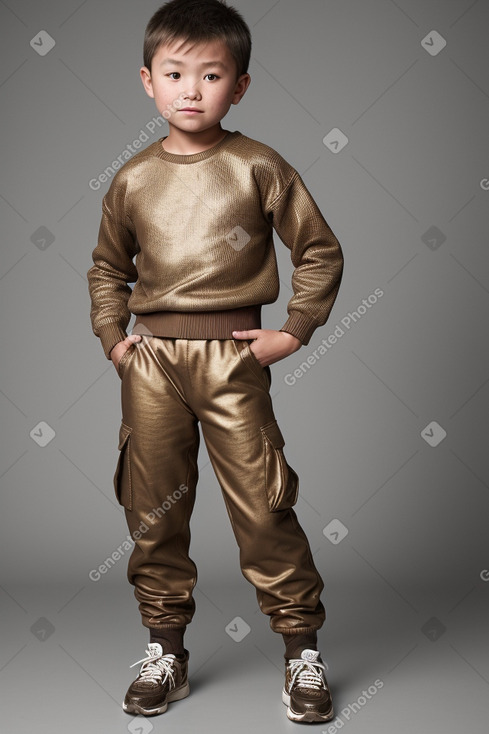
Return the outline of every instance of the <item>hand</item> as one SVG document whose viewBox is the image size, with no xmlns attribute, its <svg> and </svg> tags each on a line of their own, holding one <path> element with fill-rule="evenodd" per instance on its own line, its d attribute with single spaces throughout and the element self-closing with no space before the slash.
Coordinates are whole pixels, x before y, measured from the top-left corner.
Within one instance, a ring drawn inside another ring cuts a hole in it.
<svg viewBox="0 0 489 734">
<path fill-rule="evenodd" d="M 296 337 L 287 332 L 274 330 L 256 329 L 245 331 L 233 331 L 233 337 L 236 339 L 250 340 L 251 339 L 255 340 L 250 347 L 261 366 L 264 367 L 280 360 L 298 350 L 302 345 L 301 341 Z"/>
<path fill-rule="evenodd" d="M 137 334 L 127 336 L 124 340 L 117 343 L 111 350 L 109 355 L 117 371 L 118 369 L 119 363 L 123 355 L 131 345 L 141 341 L 141 336 Z"/>
</svg>

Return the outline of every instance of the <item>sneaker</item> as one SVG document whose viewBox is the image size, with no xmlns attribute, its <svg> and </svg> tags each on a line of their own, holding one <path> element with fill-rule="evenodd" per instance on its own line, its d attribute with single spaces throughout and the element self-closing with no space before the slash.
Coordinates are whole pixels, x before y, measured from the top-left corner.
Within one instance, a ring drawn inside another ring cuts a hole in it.
<svg viewBox="0 0 489 734">
<path fill-rule="evenodd" d="M 131 684 L 126 694 L 123 704 L 123 710 L 129 713 L 140 714 L 147 716 L 164 713 L 167 709 L 168 703 L 180 700 L 188 696 L 190 691 L 188 680 L 188 650 L 184 659 L 180 660 L 173 654 L 163 654 L 162 646 L 158 643 L 149 643 L 146 653 L 147 657 L 135 663 L 129 667 L 142 663 L 139 675 L 135 681 Z"/>
<path fill-rule="evenodd" d="M 298 722 L 325 722 L 331 720 L 334 716 L 333 706 L 330 691 L 324 673 L 325 667 L 318 651 L 307 649 L 302 651 L 300 659 L 291 659 L 286 661 L 285 685 L 282 694 L 282 702 L 287 705 L 287 716 L 290 720 Z"/>
</svg>

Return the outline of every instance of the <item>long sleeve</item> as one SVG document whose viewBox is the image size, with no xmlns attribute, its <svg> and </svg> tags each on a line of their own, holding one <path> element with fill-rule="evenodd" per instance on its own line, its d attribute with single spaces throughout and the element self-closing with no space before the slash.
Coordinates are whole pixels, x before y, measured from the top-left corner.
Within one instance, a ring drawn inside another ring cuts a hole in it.
<svg viewBox="0 0 489 734">
<path fill-rule="evenodd" d="M 126 213 L 125 200 L 126 187 L 122 177 L 115 177 L 102 203 L 102 217 L 99 230 L 98 243 L 92 254 L 94 264 L 87 273 L 91 301 L 91 310 L 90 314 L 93 331 L 100 338 L 106 357 L 110 358 L 109 353 L 113 346 L 127 336 L 126 331 L 131 315 L 127 304 L 132 291 L 128 284 L 136 281 L 138 276 L 133 260 L 139 249 L 132 225 Z"/>
<path fill-rule="evenodd" d="M 339 289 L 343 271 L 343 255 L 339 242 L 322 215 L 317 205 L 306 187 L 299 174 L 295 171 L 284 190 L 270 206 L 269 214 L 274 228 L 281 240 L 291 250 L 291 259 L 295 269 L 292 278 L 292 286 L 294 293 L 287 306 L 289 318 L 281 329 L 297 337 L 304 345 L 308 343 L 315 329 L 325 323 L 331 311 Z"/>
</svg>

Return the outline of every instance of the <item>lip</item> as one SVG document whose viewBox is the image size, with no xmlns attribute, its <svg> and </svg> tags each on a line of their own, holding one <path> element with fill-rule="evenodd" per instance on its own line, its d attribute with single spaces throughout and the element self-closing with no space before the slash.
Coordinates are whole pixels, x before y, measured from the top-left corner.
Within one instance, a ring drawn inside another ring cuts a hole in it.
<svg viewBox="0 0 489 734">
<path fill-rule="evenodd" d="M 195 108 L 183 108 L 179 111 L 181 112 L 194 113 L 201 113 L 202 111 Z"/>
</svg>

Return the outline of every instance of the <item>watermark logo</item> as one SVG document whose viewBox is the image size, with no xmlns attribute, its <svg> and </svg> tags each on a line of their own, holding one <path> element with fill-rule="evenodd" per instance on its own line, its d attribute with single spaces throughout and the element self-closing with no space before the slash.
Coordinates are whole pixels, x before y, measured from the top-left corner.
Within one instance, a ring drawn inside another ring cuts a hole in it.
<svg viewBox="0 0 489 734">
<path fill-rule="evenodd" d="M 55 236 L 53 234 L 46 226 L 41 226 L 31 235 L 30 240 L 37 247 L 42 251 L 46 250 L 55 240 Z"/>
<path fill-rule="evenodd" d="M 443 441 L 447 434 L 443 427 L 439 425 L 436 421 L 431 421 L 421 432 L 422 437 L 431 447 L 435 447 L 439 445 Z"/>
<path fill-rule="evenodd" d="M 32 38 L 30 42 L 30 46 L 41 56 L 45 56 L 55 45 L 55 41 L 46 30 L 41 30 Z"/>
<path fill-rule="evenodd" d="M 323 139 L 324 145 L 334 154 L 338 153 L 348 144 L 349 140 L 347 136 L 338 128 L 332 128 Z"/>
<path fill-rule="evenodd" d="M 30 436 L 39 446 L 43 448 L 49 444 L 56 434 L 53 428 L 48 424 L 44 421 L 40 421 L 30 432 Z"/>
<path fill-rule="evenodd" d="M 135 542 L 139 540 L 150 530 L 150 526 L 142 519 L 138 528 L 126 536 L 125 540 L 97 568 L 91 570 L 88 575 L 91 581 L 96 582 L 100 580 L 128 551 L 132 551 L 135 545 Z M 168 494 L 167 497 L 160 506 L 154 508 L 148 513 L 146 513 L 145 518 L 152 526 L 171 509 L 188 491 L 188 486 L 182 483 L 172 494 Z"/>
<path fill-rule="evenodd" d="M 323 534 L 333 545 L 337 545 L 346 537 L 348 533 L 348 529 L 339 519 L 335 518 L 323 529 Z"/>
<path fill-rule="evenodd" d="M 140 129 L 138 136 L 130 143 L 128 143 L 121 153 L 97 176 L 91 179 L 88 184 L 93 191 L 98 191 L 102 185 L 111 179 L 115 174 L 137 151 L 141 149 L 143 144 L 149 141 L 149 135 L 153 135 L 157 129 L 164 125 L 174 112 L 183 106 L 184 93 L 181 93 L 173 102 L 168 105 L 161 115 L 153 117 L 144 127 Z"/>
<path fill-rule="evenodd" d="M 130 720 L 127 726 L 128 731 L 132 734 L 148 734 L 152 731 L 154 727 L 152 723 L 148 719 L 148 718 L 142 715 L 138 715 Z"/>
<path fill-rule="evenodd" d="M 377 679 L 367 689 L 363 690 L 356 700 L 348 704 L 342 708 L 340 713 L 332 723 L 326 729 L 322 730 L 321 734 L 335 734 L 345 726 L 345 723 L 350 722 L 354 716 L 360 712 L 367 704 L 383 687 L 384 683 L 381 679 Z"/>
<path fill-rule="evenodd" d="M 345 315 L 337 325 L 334 330 L 327 338 L 323 339 L 321 343 L 293 372 L 289 373 L 284 376 L 284 382 L 290 386 L 294 385 L 338 342 L 379 300 L 384 294 L 384 290 L 377 288 L 368 297 L 363 299 L 360 305 L 354 310 Z"/>
<path fill-rule="evenodd" d="M 437 227 L 433 225 L 422 235 L 421 239 L 426 246 L 433 251 L 437 250 L 447 239 L 444 233 Z"/>
<path fill-rule="evenodd" d="M 181 484 L 179 488 L 175 490 L 171 495 L 167 495 L 167 497 L 159 507 L 152 509 L 146 516 L 149 522 L 155 524 L 157 518 L 160 518 L 166 514 L 188 491 L 188 486 Z"/>
<path fill-rule="evenodd" d="M 237 643 L 241 642 L 251 631 L 251 628 L 243 618 L 239 616 L 237 616 L 226 625 L 225 630 L 228 635 Z"/>
<path fill-rule="evenodd" d="M 421 41 L 421 45 L 430 55 L 435 56 L 443 50 L 447 44 L 447 41 L 436 30 L 431 30 Z"/>
<path fill-rule="evenodd" d="M 47 640 L 54 632 L 55 628 L 53 624 L 45 617 L 41 617 L 31 626 L 30 630 L 38 640 L 43 641 Z"/>
<path fill-rule="evenodd" d="M 250 236 L 241 226 L 237 225 L 228 233 L 226 237 L 226 241 L 237 251 L 241 250 L 247 245 L 251 238 Z"/>
<path fill-rule="evenodd" d="M 422 626 L 421 631 L 430 641 L 435 642 L 445 633 L 447 628 L 445 626 L 438 618 L 432 617 Z"/>
</svg>

